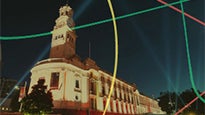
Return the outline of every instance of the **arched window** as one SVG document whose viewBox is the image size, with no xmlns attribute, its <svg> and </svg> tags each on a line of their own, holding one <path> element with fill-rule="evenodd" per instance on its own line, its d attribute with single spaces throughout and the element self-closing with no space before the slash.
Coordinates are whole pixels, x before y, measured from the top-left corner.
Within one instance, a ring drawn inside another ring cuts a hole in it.
<svg viewBox="0 0 205 115">
<path fill-rule="evenodd" d="M 81 79 L 80 75 L 76 74 L 74 75 L 75 79 L 74 83 L 75 81 L 75 91 L 81 91 Z"/>
<path fill-rule="evenodd" d="M 80 88 L 79 85 L 79 80 L 76 80 L 75 83 L 75 88 Z"/>
</svg>

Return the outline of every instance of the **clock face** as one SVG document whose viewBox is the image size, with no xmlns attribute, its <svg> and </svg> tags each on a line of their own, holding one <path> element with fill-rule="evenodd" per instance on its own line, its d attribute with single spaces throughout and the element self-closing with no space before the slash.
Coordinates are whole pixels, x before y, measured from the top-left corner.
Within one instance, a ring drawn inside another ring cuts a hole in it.
<svg viewBox="0 0 205 115">
<path fill-rule="evenodd" d="M 62 35 L 58 35 L 54 37 L 54 40 L 64 40 L 64 38 L 63 33 Z"/>
<path fill-rule="evenodd" d="M 62 34 L 58 34 L 60 35 L 55 35 L 53 38 L 52 42 L 52 46 L 55 46 L 60 45 L 65 43 L 65 36 Z"/>
</svg>

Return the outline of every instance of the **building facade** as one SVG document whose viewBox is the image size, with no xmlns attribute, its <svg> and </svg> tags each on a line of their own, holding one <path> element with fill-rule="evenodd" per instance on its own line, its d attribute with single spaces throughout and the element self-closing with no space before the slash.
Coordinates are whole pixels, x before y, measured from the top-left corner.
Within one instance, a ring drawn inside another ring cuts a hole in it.
<svg viewBox="0 0 205 115">
<path fill-rule="evenodd" d="M 0 112 L 11 111 L 12 111 L 12 107 L 11 107 L 13 103 L 17 100 L 15 100 L 15 96 L 17 96 L 19 92 L 19 91 L 18 87 L 14 87 L 15 86 L 17 82 L 16 80 L 12 79 L 5 78 L 1 77 L 0 80 L 0 102 L 2 102 L 6 97 L 7 99 L 6 98 L 5 102 L 0 105 Z M 8 96 L 10 92 L 13 88 L 14 88 L 14 92 L 7 98 L 7 96 Z"/>
<path fill-rule="evenodd" d="M 76 26 L 72 18 L 73 14 L 72 8 L 67 5 L 59 8 L 59 17 L 56 19 L 56 23 L 52 32 L 52 39 L 50 53 L 50 57 L 37 63 L 31 70 L 31 80 L 29 89 L 29 93 L 31 92 L 32 86 L 36 84 L 39 79 L 44 79 L 47 90 L 51 91 L 53 96 L 54 110 L 72 110 L 85 111 L 85 113 L 80 114 L 91 114 L 96 115 L 97 113 L 101 114 L 105 107 L 107 99 L 110 89 L 112 79 L 112 75 L 104 71 L 99 67 L 97 65 L 94 60 L 88 58 L 82 61 L 76 53 L 76 44 L 77 36 L 75 32 L 72 28 Z M 131 84 L 119 79 L 116 79 L 114 87 L 108 108 L 107 113 L 114 114 L 138 114 L 151 112 L 152 113 L 158 113 L 158 114 L 162 112 L 159 106 L 157 101 L 142 95 L 138 91 L 135 85 Z"/>
</svg>

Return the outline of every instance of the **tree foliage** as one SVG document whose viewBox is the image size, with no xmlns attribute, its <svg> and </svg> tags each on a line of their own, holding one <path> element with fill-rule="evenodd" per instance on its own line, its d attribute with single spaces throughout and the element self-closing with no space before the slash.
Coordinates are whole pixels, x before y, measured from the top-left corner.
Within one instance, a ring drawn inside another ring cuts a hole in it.
<svg viewBox="0 0 205 115">
<path fill-rule="evenodd" d="M 42 79 L 37 82 L 39 83 L 35 85 L 31 88 L 33 89 L 30 94 L 29 94 L 23 98 L 21 102 L 22 104 L 22 111 L 23 113 L 38 114 L 50 113 L 52 110 L 53 105 L 52 101 L 53 101 L 51 92 L 49 91 L 46 92 L 47 85 L 46 87 L 44 84 L 45 80 L 43 79 Z"/>
<path fill-rule="evenodd" d="M 162 92 L 160 93 L 160 97 L 158 97 L 159 101 L 159 105 L 163 111 L 165 111 L 169 114 L 175 112 L 176 112 L 182 108 L 191 101 L 195 98 L 197 97 L 193 90 L 194 89 L 188 89 L 190 90 L 186 90 L 178 94 L 174 92 Z M 194 112 L 198 114 L 196 115 L 202 115 L 202 114 L 204 115 L 205 113 L 205 105 L 199 98 L 197 101 L 193 103 L 183 111 L 183 113 L 192 112 Z M 197 91 L 200 93 L 202 92 Z M 202 97 L 205 98 L 205 96 Z"/>
<path fill-rule="evenodd" d="M 14 90 L 13 95 L 12 93 L 11 98 L 12 98 L 10 106 L 13 112 L 15 112 L 19 111 L 19 109 L 20 103 L 18 102 L 19 94 L 19 90 Z"/>
<path fill-rule="evenodd" d="M 159 98 L 157 98 L 161 101 L 159 101 L 159 105 L 164 112 L 165 110 L 168 114 L 172 113 L 176 106 L 176 103 L 175 103 L 177 100 L 177 98 L 174 98 L 178 95 L 176 93 L 172 92 L 165 92 L 161 93 Z"/>
</svg>

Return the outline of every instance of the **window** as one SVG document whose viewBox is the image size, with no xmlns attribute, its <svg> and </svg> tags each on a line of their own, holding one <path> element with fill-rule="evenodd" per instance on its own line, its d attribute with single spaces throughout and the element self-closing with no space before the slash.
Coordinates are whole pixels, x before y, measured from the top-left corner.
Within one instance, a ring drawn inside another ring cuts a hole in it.
<svg viewBox="0 0 205 115">
<path fill-rule="evenodd" d="M 56 73 L 51 73 L 51 78 L 50 87 L 53 88 L 58 88 L 59 82 L 59 72 L 54 72 Z"/>
<path fill-rule="evenodd" d="M 105 81 L 104 77 L 102 77 L 101 75 L 101 81 L 104 85 Z"/>
<path fill-rule="evenodd" d="M 102 91 L 103 97 L 105 94 L 105 88 L 103 83 L 102 85 Z"/>
<path fill-rule="evenodd" d="M 74 90 L 80 92 L 81 92 L 81 79 L 80 75 L 76 74 L 73 76 L 75 77 L 74 86 Z"/>
<path fill-rule="evenodd" d="M 66 11 L 66 15 L 69 15 L 68 12 L 69 11 Z"/>
<path fill-rule="evenodd" d="M 118 101 L 116 101 L 116 112 L 119 112 Z"/>
<path fill-rule="evenodd" d="M 76 80 L 75 83 L 75 88 L 80 88 L 79 85 L 79 80 Z"/>
<path fill-rule="evenodd" d="M 95 82 L 91 80 L 90 83 L 90 93 L 92 94 L 96 94 L 96 87 Z"/>
<path fill-rule="evenodd" d="M 126 102 L 127 101 L 126 92 L 124 92 L 124 102 Z"/>
<path fill-rule="evenodd" d="M 122 101 L 121 105 L 122 113 L 126 113 L 124 111 L 124 106 L 122 105 L 124 105 Z"/>
<path fill-rule="evenodd" d="M 134 104 L 134 95 L 131 95 L 131 103 Z"/>
<path fill-rule="evenodd" d="M 111 87 L 111 80 L 109 78 L 107 82 L 108 83 L 108 87 Z"/>
<path fill-rule="evenodd" d="M 111 112 L 115 111 L 113 109 L 113 100 L 110 101 Z"/>
<path fill-rule="evenodd" d="M 91 98 L 90 101 L 91 105 L 91 109 L 94 110 L 96 109 L 96 100 L 93 98 Z"/>
<path fill-rule="evenodd" d="M 62 33 L 61 37 L 64 41 L 64 37 Z"/>
<path fill-rule="evenodd" d="M 119 93 L 120 96 L 119 99 L 122 100 L 122 92 L 120 88 Z"/>
<path fill-rule="evenodd" d="M 115 92 L 114 97 L 116 100 L 117 96 L 117 89 L 115 87 L 114 94 Z"/>
<path fill-rule="evenodd" d="M 106 99 L 103 99 L 103 106 L 105 110 L 106 103 Z"/>
</svg>

